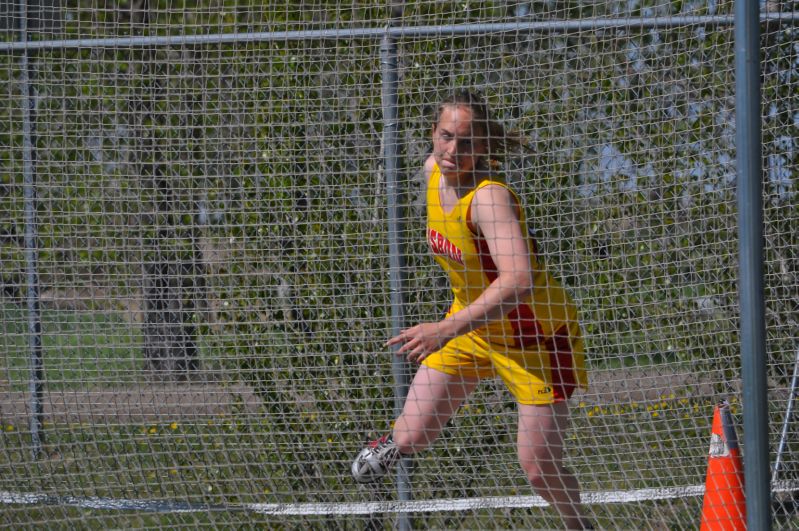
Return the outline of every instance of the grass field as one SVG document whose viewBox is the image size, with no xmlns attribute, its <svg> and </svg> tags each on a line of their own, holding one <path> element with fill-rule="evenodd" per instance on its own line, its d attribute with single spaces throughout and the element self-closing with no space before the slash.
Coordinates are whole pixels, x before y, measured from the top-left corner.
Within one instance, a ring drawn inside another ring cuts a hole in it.
<svg viewBox="0 0 799 531">
<path fill-rule="evenodd" d="M 267 423 L 235 422 L 232 418 L 203 423 L 107 427 L 103 429 L 89 426 L 53 429 L 46 458 L 33 463 L 25 453 L 26 434 L 18 431 L 3 432 L 0 456 L 0 491 L 45 493 L 56 497 L 73 496 L 170 502 L 189 505 L 164 513 L 147 510 L 90 509 L 48 504 L 4 506 L 1 524 L 15 528 L 35 527 L 37 523 L 96 528 L 178 527 L 183 526 L 264 527 L 287 529 L 316 528 L 339 529 L 390 528 L 396 515 L 262 515 L 246 504 L 319 502 L 324 503 L 354 503 L 394 499 L 390 480 L 369 494 L 347 481 L 345 461 L 351 449 L 341 443 L 331 444 L 314 471 L 308 461 L 291 463 L 287 457 L 288 437 L 275 437 Z M 702 505 L 700 496 L 680 499 L 590 506 L 590 510 L 600 529 L 690 529 L 696 526 Z M 414 513 L 410 516 L 416 528 L 472 529 L 477 528 L 556 528 L 558 524 L 549 510 L 508 508 L 443 512 Z M 471 493 L 461 484 L 448 482 L 455 479 L 453 469 L 461 464 L 448 455 L 444 464 L 434 453 L 418 459 L 417 467 L 424 472 L 418 484 L 428 492 L 418 492 L 414 499 L 437 499 L 456 496 L 460 491 L 468 495 L 492 495 L 489 489 L 479 487 L 485 476 L 477 477 Z M 575 459 L 581 478 L 586 479 L 592 467 L 617 476 L 617 485 L 623 484 L 622 477 L 637 478 L 643 484 L 664 486 L 663 477 L 642 477 L 635 463 L 629 463 L 629 470 L 612 465 L 616 460 L 596 452 Z M 499 487 L 495 494 L 530 495 L 522 480 Z M 777 518 L 775 529 L 795 529 L 799 518 Z M 666 468 L 675 455 L 666 448 L 657 455 Z M 509 464 L 500 456 L 491 467 Z M 593 481 L 583 481 L 587 490 L 596 486 Z M 21 464 L 27 474 L 19 474 Z"/>
<path fill-rule="evenodd" d="M 96 385 L 110 386 L 140 383 L 145 380 L 142 370 L 144 362 L 141 354 L 143 339 L 140 325 L 125 320 L 119 312 L 73 311 L 42 309 L 41 314 L 42 338 L 42 354 L 47 388 L 51 390 L 82 389 Z M 28 313 L 25 307 L 0 302 L 0 352 L 4 353 L 0 361 L 0 387 L 10 391 L 24 391 L 28 389 L 30 376 L 30 353 L 28 327 Z M 211 358 L 200 337 L 198 348 L 202 365 L 207 371 L 219 365 Z"/>
<path fill-rule="evenodd" d="M 278 525 L 293 529 L 329 527 L 336 528 L 363 527 L 370 520 L 360 515 L 275 516 L 260 515 L 242 505 L 264 503 L 352 503 L 391 500 L 393 488 L 388 480 L 371 494 L 353 485 L 346 476 L 351 446 L 342 440 L 326 445 L 319 463 L 310 463 L 307 456 L 289 454 L 292 440 L 310 440 L 314 435 L 298 426 L 297 436 L 276 436 L 267 423 L 239 422 L 227 418 L 203 423 L 106 427 L 88 426 L 50 427 L 46 458 L 32 463 L 26 451 L 27 435 L 21 431 L 5 431 L 1 437 L 0 490 L 66 496 L 178 502 L 194 506 L 192 513 L 150 514 L 146 511 L 91 510 L 60 506 L 14 505 L 4 508 L 4 524 L 24 526 L 37 522 L 73 520 L 94 527 L 120 527 L 198 525 Z M 477 476 L 470 487 L 457 483 L 457 467 L 463 464 L 457 457 L 439 455 L 450 451 L 447 443 L 417 461 L 417 467 L 425 472 L 419 477 L 416 499 L 519 494 L 531 494 L 520 477 L 514 481 L 495 473 L 502 483 L 488 489 L 485 480 Z M 550 511 L 542 508 L 508 509 L 411 514 L 417 528 L 550 528 L 558 526 Z M 667 501 L 591 506 L 601 527 L 616 528 L 646 516 L 655 528 L 672 529 L 689 527 L 698 513 L 698 497 Z M 483 468 L 507 469 L 512 459 L 506 448 Z M 582 469 L 590 462 L 607 471 L 609 465 L 596 453 L 578 468 Z M 385 525 L 395 518 L 391 515 L 378 515 L 371 519 Z M 18 474 L 21 462 L 27 474 Z M 479 467 L 474 474 L 486 471 Z M 625 474 L 617 468 L 615 474 Z"/>
<path fill-rule="evenodd" d="M 42 355 L 45 362 L 45 377 L 49 388 L 56 389 L 99 382 L 129 383 L 137 380 L 141 372 L 142 363 L 136 353 L 140 351 L 142 337 L 138 327 L 132 326 L 114 313 L 46 310 L 41 311 L 42 331 Z M 0 304 L 0 326 L 2 330 L 0 345 L 4 356 L 0 364 L 0 379 L 11 390 L 19 391 L 27 388 L 30 375 L 28 320 L 26 308 L 7 304 Z"/>
<path fill-rule="evenodd" d="M 263 515 L 246 504 L 358 503 L 396 499 L 390 479 L 372 492 L 352 484 L 347 468 L 354 449 L 361 445 L 363 428 L 353 416 L 352 404 L 332 403 L 325 414 L 286 418 L 283 409 L 265 402 L 256 410 L 232 407 L 214 416 L 159 417 L 153 422 L 111 422 L 99 419 L 76 424 L 50 418 L 44 427 L 46 442 L 42 457 L 32 460 L 27 424 L 0 420 L 0 491 L 53 496 L 33 505 L 13 504 L 3 506 L 0 526 L 23 528 L 58 522 L 68 527 L 112 528 L 197 526 L 307 528 L 389 528 L 396 515 Z M 690 386 L 676 387 L 674 392 L 621 401 L 614 393 L 587 395 L 576 400 L 572 411 L 573 427 L 568 436 L 569 461 L 587 492 L 674 487 L 703 484 L 714 397 L 694 395 Z M 518 472 L 513 445 L 515 415 L 511 404 L 490 388 L 479 391 L 432 450 L 417 457 L 413 499 L 529 495 L 531 491 Z M 149 385 L 141 376 L 141 336 L 136 327 L 110 313 L 47 311 L 42 312 L 47 390 L 60 391 L 81 388 L 132 388 Z M 679 499 L 590 506 L 600 528 L 682 529 L 695 527 L 701 507 L 700 496 Z M 410 514 L 417 528 L 550 528 L 558 525 L 550 510 L 508 508 Z M 26 321 L 23 309 L 0 305 L 2 327 L 0 377 L 7 390 L 24 391 L 28 385 Z M 70 507 L 65 496 L 184 504 L 165 514 L 151 508 L 117 510 Z M 777 528 L 792 529 L 799 521 L 792 517 L 777 521 Z M 733 396 L 733 413 L 741 413 Z"/>
</svg>

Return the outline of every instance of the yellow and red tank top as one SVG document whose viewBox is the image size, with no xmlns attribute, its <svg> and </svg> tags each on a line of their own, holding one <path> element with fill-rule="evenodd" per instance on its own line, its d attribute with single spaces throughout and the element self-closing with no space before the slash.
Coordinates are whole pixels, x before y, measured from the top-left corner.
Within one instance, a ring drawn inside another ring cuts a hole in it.
<svg viewBox="0 0 799 531">
<path fill-rule="evenodd" d="M 473 232 L 469 226 L 471 204 L 476 191 L 488 185 L 502 186 L 510 191 L 519 205 L 520 222 L 523 234 L 529 234 L 523 210 L 518 197 L 503 181 L 490 177 L 482 181 L 472 190 L 461 198 L 450 212 L 445 212 L 441 205 L 439 190 L 441 173 L 437 163 L 432 170 L 427 189 L 427 238 L 429 247 L 438 263 L 448 275 L 455 300 L 449 312 L 454 313 L 464 308 L 477 299 L 493 280 L 497 278 L 498 273 L 485 239 Z M 575 306 L 564 289 L 554 277 L 546 272 L 536 254 L 535 241 L 528 235 L 528 248 L 530 252 L 530 266 L 534 276 L 534 292 L 503 318 L 474 331 L 490 344 L 521 349 L 539 347 L 552 351 L 559 349 L 561 343 L 568 343 L 577 328 L 577 312 Z"/>
</svg>

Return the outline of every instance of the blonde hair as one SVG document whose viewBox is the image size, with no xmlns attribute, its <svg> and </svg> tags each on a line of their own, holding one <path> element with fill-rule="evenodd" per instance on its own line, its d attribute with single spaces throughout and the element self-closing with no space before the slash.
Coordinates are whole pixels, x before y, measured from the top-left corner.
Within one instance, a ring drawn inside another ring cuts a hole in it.
<svg viewBox="0 0 799 531">
<path fill-rule="evenodd" d="M 444 110 L 449 107 L 465 107 L 471 110 L 473 126 L 479 128 L 480 138 L 485 139 L 488 148 L 486 157 L 489 167 L 498 164 L 510 149 L 519 149 L 523 144 L 522 139 L 514 132 L 507 132 L 502 124 L 492 118 L 488 106 L 480 95 L 467 90 L 463 90 L 454 93 L 440 102 L 434 117 L 434 125 L 438 124 Z"/>
</svg>

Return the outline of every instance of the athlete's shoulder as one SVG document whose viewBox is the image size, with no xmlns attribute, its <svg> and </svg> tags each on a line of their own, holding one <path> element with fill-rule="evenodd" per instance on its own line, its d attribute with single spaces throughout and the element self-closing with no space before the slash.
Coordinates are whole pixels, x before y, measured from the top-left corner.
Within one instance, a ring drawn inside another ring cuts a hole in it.
<svg viewBox="0 0 799 531">
<path fill-rule="evenodd" d="M 423 169 L 424 174 L 427 179 L 429 179 L 433 172 L 436 166 L 436 162 L 434 157 L 431 153 L 427 158 L 424 164 Z"/>
<path fill-rule="evenodd" d="M 476 212 L 482 212 L 478 217 L 473 214 L 473 219 L 480 218 L 475 221 L 491 222 L 496 220 L 496 216 L 512 215 L 515 219 L 520 219 L 521 213 L 521 207 L 520 202 L 516 194 L 503 180 L 485 179 L 477 187 L 471 201 L 471 208 Z"/>
<path fill-rule="evenodd" d="M 493 175 L 487 174 L 478 184 L 475 188 L 473 201 L 494 201 L 498 198 L 508 198 L 515 197 L 515 193 L 502 178 Z"/>
</svg>

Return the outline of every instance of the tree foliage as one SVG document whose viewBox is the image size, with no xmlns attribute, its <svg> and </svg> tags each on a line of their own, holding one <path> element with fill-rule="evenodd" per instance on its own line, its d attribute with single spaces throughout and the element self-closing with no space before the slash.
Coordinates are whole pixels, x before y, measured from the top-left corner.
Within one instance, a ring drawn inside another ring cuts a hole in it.
<svg viewBox="0 0 799 531">
<path fill-rule="evenodd" d="M 181 274 L 201 278 L 187 284 L 193 305 L 187 313 L 215 358 L 235 362 L 264 395 L 288 403 L 290 376 L 330 372 L 360 380 L 363 357 L 381 351 L 391 311 L 388 297 L 385 186 L 381 158 L 380 48 L 370 39 L 243 41 L 225 44 L 53 49 L 33 56 L 37 190 L 42 284 L 45 288 L 100 287 L 113 294 L 97 304 L 108 308 L 139 296 L 145 282 L 141 267 L 159 256 L 201 264 Z M 521 192 L 548 261 L 579 301 L 594 363 L 680 360 L 698 369 L 728 370 L 737 356 L 736 235 L 733 54 L 730 28 L 686 26 L 672 29 L 621 28 L 572 32 L 405 38 L 400 41 L 400 106 L 407 213 L 407 319 L 432 319 L 446 308 L 448 293 L 425 251 L 417 170 L 428 147 L 431 111 L 439 98 L 456 87 L 482 89 L 502 120 L 528 138 L 527 152 L 507 158 L 505 171 Z M 303 9 L 288 9 L 282 2 L 192 1 L 143 3 L 132 0 L 105 5 L 78 1 L 64 6 L 59 23 L 37 31 L 33 38 L 94 38 L 371 27 L 389 24 L 393 14 L 384 3 L 303 2 Z M 785 374 L 790 354 L 798 266 L 795 243 L 797 134 L 796 33 L 792 26 L 773 26 L 764 33 L 764 146 L 769 319 L 777 373 Z M 533 3 L 408 1 L 394 24 L 421 25 L 537 19 L 730 13 L 732 2 L 611 2 L 599 5 L 576 2 Z M 17 56 L 3 53 L 0 80 L 3 86 L 0 183 L 3 290 L 11 296 L 23 293 L 21 91 Z M 330 391 L 307 391 L 318 401 Z"/>
</svg>

